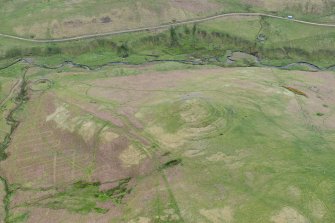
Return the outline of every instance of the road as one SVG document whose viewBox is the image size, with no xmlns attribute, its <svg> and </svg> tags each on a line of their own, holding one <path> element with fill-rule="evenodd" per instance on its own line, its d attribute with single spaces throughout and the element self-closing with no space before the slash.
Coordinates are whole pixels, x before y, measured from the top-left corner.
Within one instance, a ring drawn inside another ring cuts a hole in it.
<svg viewBox="0 0 335 223">
<path fill-rule="evenodd" d="M 208 17 L 204 18 L 185 21 L 176 22 L 172 24 L 167 24 L 149 27 L 129 29 L 125 30 L 115 31 L 110 32 L 93 34 L 89 34 L 71 37 L 56 39 L 33 39 L 27 38 L 11 35 L 0 33 L 0 37 L 2 37 L 19 40 L 28 42 L 41 43 L 50 43 L 65 42 L 79 40 L 99 37 L 110 36 L 120 34 L 155 30 L 168 28 L 172 25 L 176 26 L 195 23 L 199 23 L 224 17 L 239 16 L 261 16 L 273 18 L 277 19 L 286 20 L 290 22 L 294 22 L 316 26 L 326 27 L 330 27 L 335 28 L 335 24 L 326 24 L 311 22 L 300 20 L 294 19 L 290 19 L 283 17 L 268 14 L 260 13 L 225 13 L 227 14 L 222 14 Z"/>
</svg>

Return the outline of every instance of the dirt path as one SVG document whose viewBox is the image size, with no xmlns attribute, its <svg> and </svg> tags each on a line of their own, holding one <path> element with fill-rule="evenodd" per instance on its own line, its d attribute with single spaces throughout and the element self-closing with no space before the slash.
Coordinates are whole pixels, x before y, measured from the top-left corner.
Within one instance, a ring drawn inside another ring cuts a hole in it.
<svg viewBox="0 0 335 223">
<path fill-rule="evenodd" d="M 168 28 L 172 25 L 176 26 L 188 24 L 197 23 L 213 20 L 224 17 L 237 16 L 261 16 L 290 21 L 291 22 L 306 24 L 310 25 L 335 28 L 335 24 L 327 24 L 311 22 L 300 20 L 294 19 L 290 19 L 283 17 L 272 15 L 260 13 L 228 13 L 226 14 L 222 14 L 208 17 L 199 19 L 190 20 L 186 21 L 176 22 L 172 24 L 167 24 L 149 27 L 146 27 L 131 29 L 101 33 L 93 34 L 89 34 L 77 36 L 65 38 L 55 39 L 33 39 L 22 37 L 11 35 L 0 33 L 0 37 L 4 37 L 24 41 L 38 43 L 46 43 L 65 42 L 91 38 L 107 36 L 115 35 L 120 34 L 154 30 Z"/>
</svg>

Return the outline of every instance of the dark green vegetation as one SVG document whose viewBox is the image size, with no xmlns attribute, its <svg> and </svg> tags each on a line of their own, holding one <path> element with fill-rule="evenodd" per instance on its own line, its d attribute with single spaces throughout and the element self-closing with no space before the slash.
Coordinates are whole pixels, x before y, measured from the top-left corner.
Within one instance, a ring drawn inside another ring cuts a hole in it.
<svg viewBox="0 0 335 223">
<path fill-rule="evenodd" d="M 182 159 L 174 159 L 176 160 L 171 160 L 165 163 L 158 169 L 163 170 L 164 170 L 164 169 L 172 167 L 177 165 L 182 164 Z"/>
<path fill-rule="evenodd" d="M 101 182 L 87 182 L 79 181 L 62 189 L 55 190 L 54 188 L 40 190 L 45 192 L 47 194 L 39 198 L 30 200 L 26 203 L 21 204 L 14 208 L 24 208 L 35 207 L 47 209 L 62 210 L 66 210 L 72 213 L 76 213 L 85 215 L 92 212 L 100 214 L 106 214 L 110 209 L 99 207 L 102 203 L 111 201 L 115 205 L 121 205 L 122 199 L 132 191 L 128 186 L 130 178 L 127 178 L 114 183 L 118 185 L 110 189 L 103 191 L 100 190 Z M 29 192 L 29 189 L 25 188 L 21 188 L 14 185 L 12 191 L 10 191 L 8 196 L 6 197 L 7 207 L 6 211 L 7 215 L 5 222 L 25 222 L 29 217 L 29 212 L 25 212 L 18 214 L 14 214 L 10 213 L 9 207 L 11 200 L 11 195 L 19 190 Z M 39 191 L 33 190 L 31 192 L 36 193 Z"/>
<path fill-rule="evenodd" d="M 0 160 L 5 160 L 7 157 L 6 151 L 5 151 L 11 141 L 12 135 L 17 127 L 19 126 L 19 121 L 14 118 L 15 112 L 17 112 L 23 104 L 24 103 L 28 100 L 27 89 L 27 85 L 26 81 L 25 76 L 26 69 L 24 69 L 22 79 L 19 90 L 18 95 L 13 99 L 15 104 L 13 109 L 9 110 L 7 117 L 5 117 L 8 126 L 10 126 L 10 133 L 6 134 L 3 140 L 0 145 Z M 4 109 L 3 106 L 7 106 L 4 103 L 1 108 Z"/>
<path fill-rule="evenodd" d="M 73 184 L 63 190 L 57 192 L 45 197 L 43 200 L 33 201 L 29 201 L 31 202 L 23 205 L 24 206 L 34 206 L 55 209 L 65 209 L 74 212 L 84 214 L 91 213 L 89 212 L 105 213 L 109 211 L 108 209 L 98 207 L 97 204 L 100 202 L 112 201 L 116 205 L 120 205 L 124 196 L 130 193 L 131 190 L 128 188 L 128 184 L 131 178 L 127 178 L 129 179 L 120 180 L 117 186 L 111 189 L 104 191 L 100 191 L 99 186 L 100 188 L 101 182 L 86 182 L 80 181 Z"/>
</svg>

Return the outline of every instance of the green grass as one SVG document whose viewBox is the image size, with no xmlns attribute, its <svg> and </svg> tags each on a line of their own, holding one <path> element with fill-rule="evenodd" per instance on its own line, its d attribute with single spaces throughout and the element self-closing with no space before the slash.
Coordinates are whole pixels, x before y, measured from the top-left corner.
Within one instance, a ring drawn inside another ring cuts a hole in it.
<svg viewBox="0 0 335 223">
<path fill-rule="evenodd" d="M 26 212 L 27 213 L 22 213 L 15 215 L 11 215 L 9 218 L 8 222 L 13 223 L 19 223 L 26 222 L 28 220 L 29 216 L 30 215 Z"/>
<path fill-rule="evenodd" d="M 189 80 L 178 89 L 192 89 L 192 92 L 202 92 L 202 97 L 212 101 L 217 100 L 224 105 L 220 108 L 233 107 L 232 121 L 226 124 L 222 123 L 216 124 L 216 129 L 203 139 L 204 130 L 200 130 L 198 135 L 188 136 L 186 142 L 177 149 L 170 149 L 181 156 L 186 150 L 197 150 L 204 151 L 198 156 L 189 158 L 183 156 L 183 178 L 178 181 L 179 185 L 190 185 L 182 189 L 176 185 L 172 189 L 181 208 L 189 212 L 186 222 L 192 222 L 200 218 L 198 211 L 202 208 L 222 208 L 226 206 L 234 206 L 234 221 L 239 222 L 269 222 L 269 219 L 284 207 L 288 206 L 292 207 L 311 221 L 318 221 L 313 213 L 314 207 L 310 205 L 320 201 L 327 207 L 333 207 L 334 203 L 331 198 L 334 192 L 330 185 L 335 185 L 333 158 L 329 157 L 332 150 L 331 145 L 320 135 L 294 115 L 285 111 L 289 101 L 289 97 L 272 93 L 265 96 L 257 89 L 244 91 L 238 87 L 223 88 L 219 91 L 203 91 L 203 89 L 217 89 L 225 83 L 230 84 L 230 78 L 213 74 L 199 79 Z M 162 123 L 174 123 L 177 113 L 169 103 L 164 102 L 178 97 L 184 97 L 186 93 L 176 91 L 161 99 L 163 104 L 158 104 L 155 100 L 150 107 L 145 106 L 142 112 L 147 113 L 145 121 L 150 126 L 162 126 L 168 134 L 180 135 L 191 130 L 183 124 L 178 124 L 179 129 L 171 133 L 170 126 Z M 258 83 L 265 83 L 263 78 L 270 74 L 264 70 L 252 69 L 245 73 L 234 72 L 232 77 Z M 295 74 L 284 71 L 273 71 L 287 81 Z M 326 210 L 322 222 L 332 222 L 335 216 Z M 290 187 L 297 187 L 300 191 L 296 198 L 290 194 Z M 155 111 L 159 114 L 164 103 L 171 109 L 164 111 L 164 115 L 154 115 Z M 218 154 L 225 154 L 221 159 L 210 161 L 212 157 Z M 217 134 L 220 130 L 230 127 L 224 134 Z M 322 184 L 326 184 L 328 189 L 323 188 Z M 223 197 L 220 201 L 219 194 Z M 194 198 L 192 194 L 198 194 Z M 300 99 L 304 101 L 309 99 Z"/>
<path fill-rule="evenodd" d="M 71 185 L 64 189 L 54 192 L 50 195 L 44 199 L 36 201 L 32 200 L 20 206 L 25 208 L 34 207 L 48 208 L 56 210 L 60 209 L 64 209 L 73 213 L 87 214 L 93 212 L 101 214 L 106 214 L 109 210 L 105 208 L 100 208 L 99 205 L 107 202 L 112 201 L 116 205 L 121 205 L 123 197 L 130 193 L 128 186 L 130 179 L 125 179 L 119 181 L 117 186 L 108 190 L 102 191 L 98 188 L 102 185 L 98 182 L 87 182 L 79 181 Z M 18 216 L 10 216 L 10 222 L 25 222 L 28 218 L 29 214 L 25 213 Z"/>
<path fill-rule="evenodd" d="M 8 79 L 12 79 L 19 78 L 17 77 L 21 74 L 22 70 L 25 66 L 23 65 L 18 64 L 13 66 L 12 66 L 6 69 L 4 69 L 0 70 L 0 74 L 1 78 L 6 79 L 6 78 Z M 6 63 L 4 66 L 5 66 L 8 64 Z"/>
<path fill-rule="evenodd" d="M 209 221 L 208 213 L 219 217 L 229 212 L 235 222 L 268 222 L 284 208 L 289 206 L 311 222 L 333 222 L 335 217 L 332 212 L 335 181 L 334 174 L 334 158 L 332 149 L 334 132 L 330 129 L 324 129 L 319 122 L 323 117 L 331 117 L 334 111 L 334 106 L 323 107 L 330 101 L 318 101 L 309 90 L 308 86 L 327 84 L 327 79 L 320 76 L 317 82 L 310 73 L 260 68 L 241 68 L 217 69 L 213 66 L 194 66 L 171 63 L 158 63 L 139 68 L 135 66 L 110 66 L 97 71 L 85 71 L 72 68 L 65 72 L 36 69 L 34 74 L 27 76 L 32 80 L 47 78 L 53 81 L 54 85 L 43 94 L 51 93 L 60 99 L 71 99 L 77 104 L 93 101 L 111 113 L 117 115 L 120 107 L 134 106 L 137 112 L 135 116 L 145 127 L 138 131 L 150 139 L 150 145 L 145 145 L 135 139 L 137 147 L 149 150 L 154 162 L 154 170 L 146 175 L 133 179 L 136 183 L 128 186 L 122 183 L 112 190 L 99 190 L 101 184 L 93 180 L 86 182 L 82 181 L 59 188 L 46 199 L 20 204 L 24 210 L 32 210 L 36 207 L 49 208 L 54 210 L 65 209 L 70 213 L 84 215 L 89 213 L 103 215 L 108 211 L 99 205 L 111 200 L 123 211 L 122 219 L 126 222 L 144 217 L 169 222 L 183 222 Z M 131 82 L 144 78 L 147 73 L 159 75 L 159 83 L 172 82 L 165 86 L 161 84 L 143 88 L 138 94 L 148 91 L 142 98 L 132 92 Z M 120 94 L 133 96 L 120 102 L 93 94 L 87 94 L 87 89 L 82 86 L 89 86 Z M 174 80 L 169 79 L 170 72 L 176 73 L 191 72 L 193 74 Z M 84 114 L 79 107 L 75 110 L 71 108 L 71 112 L 80 112 L 85 120 L 99 120 L 92 114 Z M 126 126 L 117 130 L 125 135 L 135 129 L 129 121 Z M 296 95 L 281 86 L 292 86 L 302 92 L 308 92 L 308 98 L 295 91 Z M 320 116 L 310 107 L 319 105 L 327 111 L 320 110 L 324 116 Z M 300 103 L 302 110 L 290 111 L 292 104 Z M 127 80 L 119 89 L 114 86 L 121 79 Z M 99 87 L 98 80 L 102 83 L 112 83 L 113 87 L 108 86 Z M 29 119 L 29 114 L 25 113 L 19 116 L 21 120 Z M 128 194 L 122 202 L 114 196 Z M 19 214 L 15 209 L 11 209 L 12 216 Z M 136 97 L 136 105 L 132 104 L 132 97 Z M 134 188 L 129 195 L 129 187 Z M 89 163 L 86 168 L 91 172 Z M 299 88 L 295 85 L 299 81 Z"/>
<path fill-rule="evenodd" d="M 45 207 L 53 209 L 66 209 L 70 211 L 84 214 L 90 212 L 105 213 L 109 210 L 107 209 L 97 207 L 97 202 L 106 202 L 110 200 L 117 205 L 120 205 L 124 196 L 131 192 L 127 187 L 127 185 L 130 179 L 120 180 L 119 185 L 114 188 L 110 189 L 106 191 L 100 191 L 99 187 L 101 183 L 90 183 L 79 181 L 81 182 L 74 183 L 71 187 L 67 188 L 63 191 L 58 192 L 50 198 L 46 200 L 41 203 L 33 204 L 34 205 Z"/>
</svg>

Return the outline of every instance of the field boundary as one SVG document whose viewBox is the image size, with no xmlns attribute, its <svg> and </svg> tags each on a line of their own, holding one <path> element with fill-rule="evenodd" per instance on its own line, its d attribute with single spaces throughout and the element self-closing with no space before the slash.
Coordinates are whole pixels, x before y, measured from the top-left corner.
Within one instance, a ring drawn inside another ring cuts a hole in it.
<svg viewBox="0 0 335 223">
<path fill-rule="evenodd" d="M 3 37 L 23 41 L 37 43 L 51 43 L 64 42 L 73 41 L 92 38 L 109 36 L 128 33 L 147 31 L 162 29 L 168 28 L 172 26 L 177 26 L 195 23 L 199 23 L 217 19 L 225 17 L 242 16 L 259 16 L 285 20 L 298 23 L 316 26 L 327 27 L 335 28 L 335 24 L 330 24 L 311 22 L 295 19 L 291 19 L 284 17 L 269 14 L 259 13 L 226 13 L 204 18 L 183 21 L 160 25 L 155 26 L 138 28 L 115 31 L 93 34 L 88 34 L 70 37 L 55 39 L 34 39 L 17 36 L 8 34 L 0 33 L 0 37 Z"/>
</svg>

